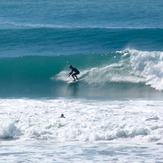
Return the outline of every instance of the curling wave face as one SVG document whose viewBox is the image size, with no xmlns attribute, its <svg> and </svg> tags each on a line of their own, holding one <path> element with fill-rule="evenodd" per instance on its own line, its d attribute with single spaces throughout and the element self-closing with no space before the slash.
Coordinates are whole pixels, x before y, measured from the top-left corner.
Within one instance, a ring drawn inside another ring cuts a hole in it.
<svg viewBox="0 0 163 163">
<path fill-rule="evenodd" d="M 126 49 L 126 50 L 114 52 L 104 53 L 98 53 L 75 55 L 47 56 L 49 57 L 41 56 L 29 56 L 9 58 L 1 58 L 0 60 L 1 62 L 0 67 L 2 74 L 0 78 L 1 96 L 11 96 L 35 97 L 39 96 L 44 97 L 58 97 L 75 95 L 78 96 L 87 96 L 91 97 L 98 89 L 99 95 L 96 96 L 108 97 L 106 96 L 117 96 L 114 94 L 119 94 L 120 97 L 125 94 L 136 95 L 150 94 L 154 97 L 156 94 L 160 95 L 163 89 L 162 79 L 163 75 L 162 68 L 163 53 L 159 51 L 142 51 L 131 49 Z M 78 68 L 81 72 L 79 76 L 81 82 L 74 85 L 70 85 L 69 82 L 73 79 L 67 76 L 69 69 L 69 64 L 71 64 Z"/>
</svg>

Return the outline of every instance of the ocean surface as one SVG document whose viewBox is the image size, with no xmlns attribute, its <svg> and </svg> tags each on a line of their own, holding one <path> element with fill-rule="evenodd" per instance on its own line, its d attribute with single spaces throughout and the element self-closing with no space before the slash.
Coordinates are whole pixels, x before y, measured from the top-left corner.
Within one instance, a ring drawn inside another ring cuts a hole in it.
<svg viewBox="0 0 163 163">
<path fill-rule="evenodd" d="M 0 163 L 45 162 L 50 163 L 55 162 L 59 163 L 68 162 L 85 162 L 89 163 L 102 162 L 125 163 L 129 162 L 142 163 L 159 163 L 163 162 L 163 49 L 163 0 L 113 0 L 103 0 L 99 1 L 95 0 L 80 0 L 76 1 L 72 0 L 41 0 L 37 1 L 29 0 L 1 0 L 0 3 L 0 144 L 1 148 L 0 153 Z M 79 82 L 72 83 L 72 77 L 66 76 L 70 72 L 69 65 L 72 65 L 80 70 L 79 78 Z M 65 119 L 59 116 L 64 113 Z"/>
</svg>

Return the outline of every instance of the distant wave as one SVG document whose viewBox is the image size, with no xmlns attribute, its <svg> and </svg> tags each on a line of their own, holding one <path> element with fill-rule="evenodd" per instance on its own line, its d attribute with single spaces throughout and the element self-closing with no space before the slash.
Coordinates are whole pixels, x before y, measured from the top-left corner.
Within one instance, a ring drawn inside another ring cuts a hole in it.
<svg viewBox="0 0 163 163">
<path fill-rule="evenodd" d="M 132 27 L 128 26 L 115 26 L 115 27 L 104 25 L 75 25 L 71 24 L 73 25 L 57 24 L 47 24 L 39 23 L 41 24 L 35 23 L 20 23 L 8 21 L 2 21 L 4 22 L 0 22 L 1 27 L 0 28 L 1 29 L 22 29 L 37 28 L 41 28 L 58 29 L 90 29 L 88 28 L 93 29 L 131 29 L 136 30 L 136 29 L 138 30 L 143 29 L 141 30 L 146 29 L 156 29 L 154 30 L 161 29 L 159 30 L 163 29 L 163 27 L 146 27 L 142 26 L 136 27 L 130 26 Z"/>
<path fill-rule="evenodd" d="M 82 54 L 95 52 L 96 53 L 101 53 L 112 52 L 128 48 L 141 50 L 144 51 L 163 51 L 163 47 L 162 45 L 163 39 L 162 34 L 163 36 L 163 29 L 116 29 L 94 28 L 78 28 L 44 28 L 12 29 L 1 29 L 0 32 L 1 32 L 0 39 L 1 45 L 0 43 L 1 52 L 0 56 L 10 56 L 10 57 L 14 56 L 37 55 L 46 56 L 63 55 Z"/>
</svg>

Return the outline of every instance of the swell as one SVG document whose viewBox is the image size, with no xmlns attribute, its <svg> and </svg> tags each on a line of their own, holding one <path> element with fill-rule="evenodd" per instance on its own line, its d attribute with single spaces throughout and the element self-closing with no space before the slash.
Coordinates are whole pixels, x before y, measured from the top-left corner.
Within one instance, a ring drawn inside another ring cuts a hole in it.
<svg viewBox="0 0 163 163">
<path fill-rule="evenodd" d="M 163 51 L 162 45 L 163 39 L 163 29 L 153 28 L 155 29 L 121 29 L 115 28 L 117 29 L 108 28 L 110 29 L 104 28 L 29 28 L 25 29 L 0 29 L 1 34 L 0 37 L 1 46 L 0 44 L 1 52 L 1 57 L 10 56 L 10 57 L 32 55 L 48 55 L 52 56 L 57 55 L 62 55 L 77 54 L 95 52 L 110 52 L 118 50 L 121 50 L 125 48 L 133 48 L 141 50 L 147 50 L 151 51 L 152 50 Z"/>
<path fill-rule="evenodd" d="M 126 96 L 133 97 L 138 95 L 140 96 L 147 95 L 151 94 L 156 97 L 155 93 L 160 94 L 163 89 L 162 80 L 163 75 L 161 69 L 162 71 L 162 52 L 156 51 L 140 51 L 136 50 L 126 49 L 127 50 L 108 53 L 96 53 L 76 55 L 63 55 L 50 57 L 40 56 L 31 56 L 8 58 L 0 58 L 0 69 L 1 73 L 0 80 L 0 87 L 1 89 L 0 96 L 10 97 L 21 96 L 51 97 L 52 96 L 58 97 L 67 96 L 87 97 L 88 96 L 92 97 L 96 96 L 105 97 Z M 81 80 L 81 82 L 69 84 L 72 78 L 67 76 L 69 72 L 69 65 L 71 64 L 76 67 L 81 71 L 79 77 Z"/>
<path fill-rule="evenodd" d="M 0 58 L 0 72 L 1 70 L 0 82 L 8 80 L 8 81 L 15 80 L 21 80 L 19 79 L 38 81 L 48 80 L 51 76 L 56 75 L 60 72 L 64 70 L 67 70 L 70 64 L 76 65 L 79 69 L 91 68 L 92 67 L 97 67 L 107 62 L 107 63 L 112 61 L 117 54 L 115 53 L 104 53 L 98 54 L 93 53 L 89 54 L 73 55 L 69 55 L 63 56 L 65 55 L 53 56 L 33 56 L 13 57 L 8 57 Z"/>
</svg>

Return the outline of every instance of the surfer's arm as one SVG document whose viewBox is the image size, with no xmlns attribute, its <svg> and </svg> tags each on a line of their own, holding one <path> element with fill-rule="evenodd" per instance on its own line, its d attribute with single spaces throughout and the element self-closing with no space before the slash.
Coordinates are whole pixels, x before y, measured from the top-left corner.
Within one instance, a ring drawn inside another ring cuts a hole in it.
<svg viewBox="0 0 163 163">
<path fill-rule="evenodd" d="M 74 72 L 72 71 L 67 75 L 69 76 Z"/>
</svg>

